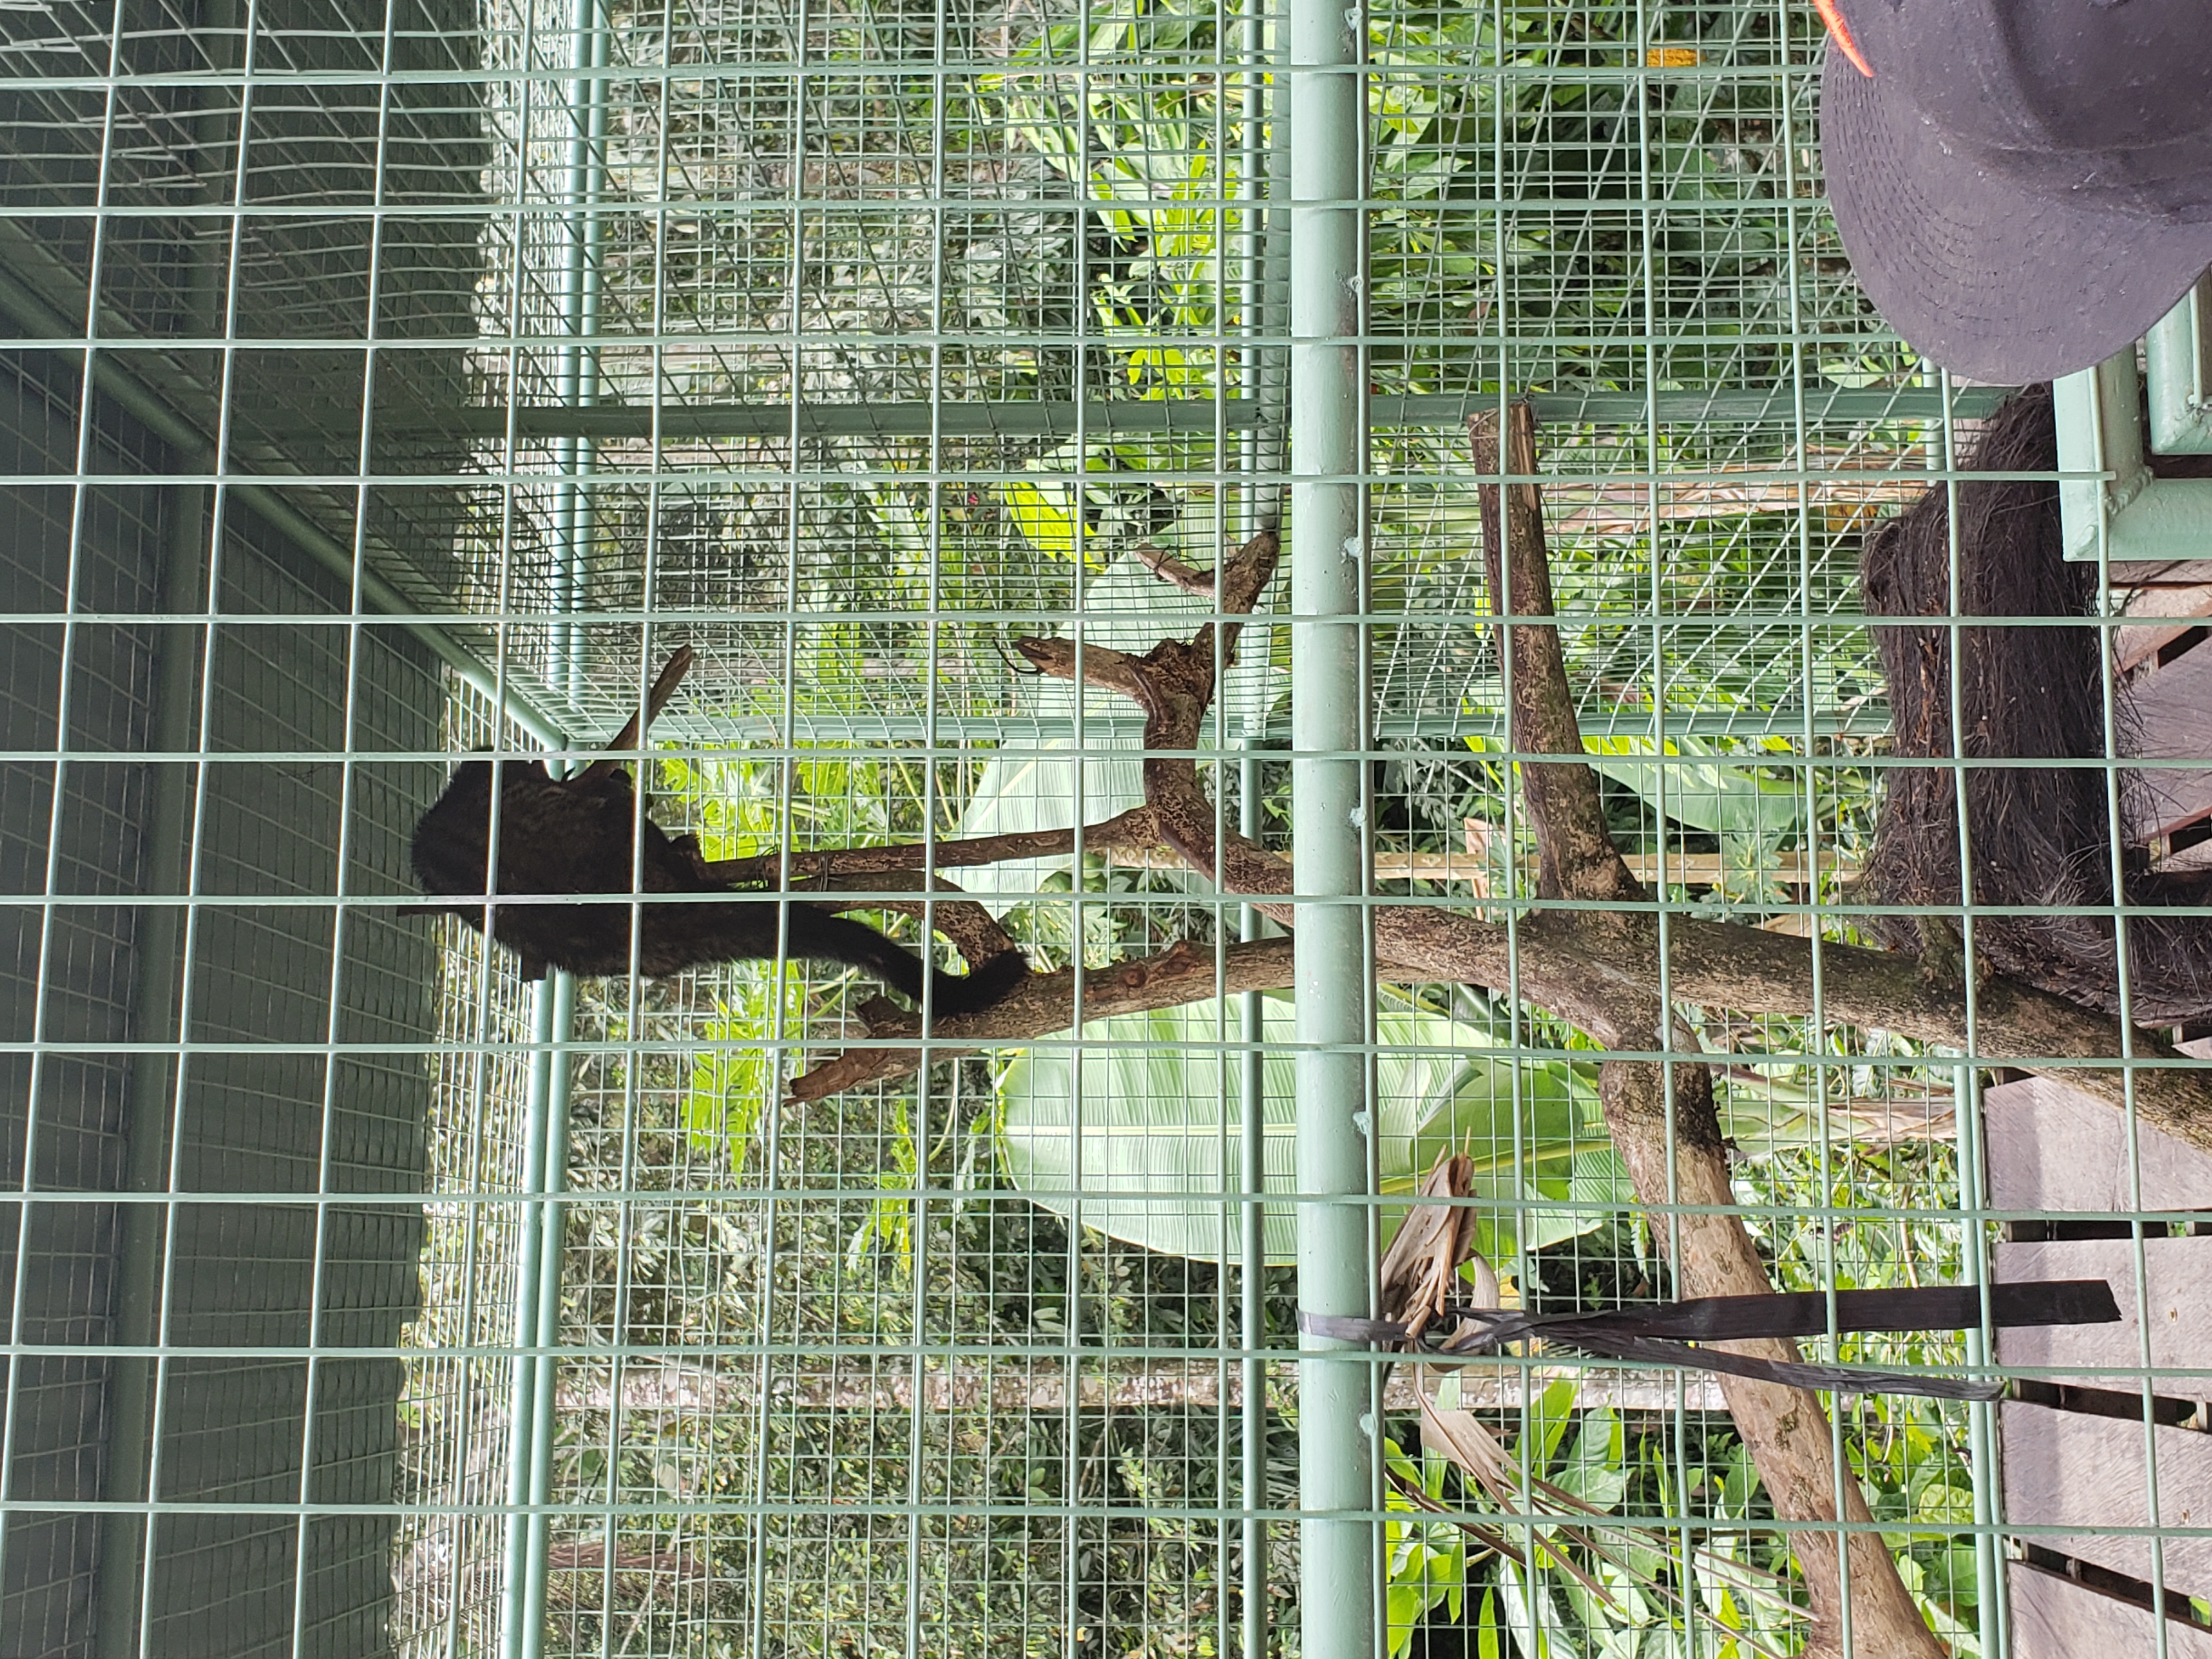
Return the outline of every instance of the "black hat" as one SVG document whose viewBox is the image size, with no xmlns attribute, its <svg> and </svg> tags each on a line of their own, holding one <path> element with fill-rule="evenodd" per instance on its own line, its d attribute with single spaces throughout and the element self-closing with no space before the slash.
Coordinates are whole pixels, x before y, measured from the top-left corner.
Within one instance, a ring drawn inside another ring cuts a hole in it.
<svg viewBox="0 0 2212 1659">
<path fill-rule="evenodd" d="M 2212 7 L 2203 0 L 1815 0 L 1831 24 L 1821 113 L 1826 186 L 1846 250 L 1866 292 L 1887 320 L 1934 362 L 1978 381 L 2023 384 L 2087 368 L 2142 337 L 2212 264 Z"/>
</svg>

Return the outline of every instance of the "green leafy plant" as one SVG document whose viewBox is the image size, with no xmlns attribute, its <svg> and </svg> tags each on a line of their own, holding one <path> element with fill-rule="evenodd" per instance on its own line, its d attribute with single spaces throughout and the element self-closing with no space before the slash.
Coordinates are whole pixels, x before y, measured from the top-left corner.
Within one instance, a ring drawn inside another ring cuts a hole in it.
<svg viewBox="0 0 2212 1659">
<path fill-rule="evenodd" d="M 1486 1585 L 1476 1605 L 1478 1650 L 1555 1659 L 1571 1655 L 1779 1655 L 1795 1644 L 1800 1613 L 1776 1571 L 1745 1559 L 1743 1534 L 1701 1527 L 1693 1543 L 1628 1517 L 1635 1513 L 1691 1514 L 1717 1522 L 1750 1516 L 1758 1501 L 1756 1476 L 1741 1443 L 1724 1435 L 1710 1444 L 1718 1478 L 1699 1481 L 1700 1503 L 1670 1479 L 1668 1461 L 1654 1437 L 1633 1432 L 1611 1408 L 1583 1408 L 1576 1381 L 1564 1378 L 1533 1395 L 1517 1433 L 1494 1434 L 1458 1405 L 1459 1371 L 1447 1370 L 1424 1418 L 1419 1462 L 1390 1441 L 1385 1449 L 1394 1510 L 1425 1518 L 1387 1522 L 1392 1652 L 1403 1654 L 1417 1627 L 1442 1607 L 1457 1620 L 1471 1583 Z"/>
<path fill-rule="evenodd" d="M 1450 1461 L 1425 1447 L 1415 1458 L 1402 1449 L 1397 1440 L 1386 1437 L 1382 1443 L 1388 1470 L 1399 1479 L 1387 1490 L 1384 1539 L 1389 1650 L 1392 1659 L 1403 1659 L 1416 1631 L 1432 1609 L 1441 1606 L 1454 1622 L 1462 1617 L 1468 1570 L 1468 1533 L 1454 1521 L 1436 1519 L 1429 1510 L 1418 1506 L 1401 1487 L 1415 1486 L 1436 1505 L 1444 1505 L 1452 1482 Z"/>
<path fill-rule="evenodd" d="M 712 995 L 713 1017 L 699 1018 L 692 1028 L 701 1046 L 695 1052 L 680 1109 L 681 1125 L 696 1151 L 721 1151 L 733 1169 L 743 1165 L 763 1105 L 775 1088 L 775 1054 L 760 1044 L 760 1036 L 775 1029 L 778 1002 L 785 1031 L 802 1030 L 807 1004 L 803 985 L 763 968 L 728 975 L 724 990 Z"/>
<path fill-rule="evenodd" d="M 1042 1044 L 1015 1057 L 1000 1073 L 996 1139 L 1002 1173 L 1015 1189 L 1107 1235 L 1200 1261 L 1237 1261 L 1242 1243 L 1226 1200 L 1237 1194 L 1242 1123 L 1242 1009 L 1233 1001 L 1212 1000 L 1093 1022 L 1083 1030 L 1083 1048 Z M 1587 1231 L 1627 1194 L 1623 1173 L 1595 1122 L 1595 1086 L 1586 1067 L 1504 1052 L 1489 1030 L 1416 1007 L 1394 1007 L 1378 1014 L 1375 1136 L 1383 1194 L 1409 1193 L 1446 1148 L 1474 1158 L 1477 1194 L 1487 1198 L 1477 1246 L 1494 1260 Z M 1261 997 L 1266 1190 L 1293 1192 L 1295 1006 L 1286 996 Z M 1266 1249 L 1270 1262 L 1293 1260 L 1295 1216 L 1280 1205 L 1267 1214 Z M 1386 1206 L 1384 1229 L 1394 1230 L 1399 1210 Z"/>
</svg>

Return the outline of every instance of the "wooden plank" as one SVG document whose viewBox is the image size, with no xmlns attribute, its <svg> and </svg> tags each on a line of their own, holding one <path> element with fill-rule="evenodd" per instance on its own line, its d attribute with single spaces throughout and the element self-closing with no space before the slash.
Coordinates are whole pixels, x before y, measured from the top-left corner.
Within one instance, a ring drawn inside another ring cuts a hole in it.
<svg viewBox="0 0 2212 1659">
<path fill-rule="evenodd" d="M 2156 670 L 2131 687 L 2131 717 L 2139 735 L 2130 751 L 2138 757 L 2212 762 L 2212 649 L 2202 645 Z M 2212 765 L 2203 768 L 2135 771 L 2144 800 L 2130 835 L 2139 843 L 2167 835 L 2212 813 Z"/>
<path fill-rule="evenodd" d="M 2212 868 L 2212 839 L 2194 842 L 2179 852 L 2167 854 L 2165 857 L 2155 860 L 2153 867 L 2162 872 L 2192 872 Z"/>
<path fill-rule="evenodd" d="M 2184 586 L 2144 587 L 2130 593 L 2122 603 L 2121 616 L 2131 621 L 2167 617 L 2202 617 L 2212 614 L 2212 580 L 2201 580 Z"/>
<path fill-rule="evenodd" d="M 2104 1278 L 2110 1285 L 2123 1316 L 2118 1322 L 2087 1326 L 2025 1327 L 1997 1332 L 1997 1362 L 2005 1367 L 2047 1368 L 2061 1374 L 2045 1380 L 2075 1382 L 2094 1388 L 2131 1391 L 2141 1384 L 2142 1350 L 2136 1316 L 2134 1240 L 2123 1238 L 2002 1243 L 1994 1250 L 1995 1276 L 2000 1281 Z M 2159 1378 L 2154 1391 L 2178 1399 L 2212 1396 L 2212 1237 L 2147 1239 L 2142 1243 L 2148 1270 L 2151 1364 L 2190 1374 Z"/>
<path fill-rule="evenodd" d="M 2113 649 L 2115 672 L 2124 675 L 2212 616 L 2212 583 L 2191 586 L 2145 588 L 2132 595 L 2124 614 L 2133 620 L 2117 629 Z"/>
<path fill-rule="evenodd" d="M 2142 821 L 2129 833 L 2130 846 L 2146 846 L 2212 817 L 2212 769 L 2176 769 L 2137 774 L 2144 782 Z"/>
<path fill-rule="evenodd" d="M 2165 1425 L 2154 1427 L 2159 1520 L 2150 1520 L 2143 1424 L 2014 1401 L 1999 1409 L 2005 1516 L 2008 1522 L 2037 1526 L 2079 1525 L 2081 1534 L 2021 1534 L 2021 1540 L 2142 1582 L 2152 1578 L 2151 1542 L 2145 1534 L 2113 1533 L 2123 1528 L 2203 1528 L 2212 1522 L 2212 1434 Z M 2193 1595 L 2212 1595 L 2212 1534 L 2165 1538 L 2161 1573 L 2167 1588 Z"/>
<path fill-rule="evenodd" d="M 2117 561 L 2109 565 L 2109 586 L 2115 590 L 2158 586 L 2189 586 L 2212 581 L 2212 560 L 2184 560 L 2177 561 Z"/>
<path fill-rule="evenodd" d="M 2070 1580 L 2015 1561 L 2007 1565 L 2012 1659 L 2150 1659 L 2159 1650 L 2152 1611 L 2088 1589 Z M 2168 1659 L 2212 1659 L 2212 1632 L 2169 1619 L 2165 1632 Z"/>
<path fill-rule="evenodd" d="M 1984 1095 L 1990 1202 L 2000 1211 L 2128 1212 L 2136 1210 L 2212 1210 L 2212 1155 L 2141 1122 L 2134 1126 L 2141 1185 L 2140 1205 L 2131 1194 L 2127 1123 L 2120 1111 L 2048 1077 L 2038 1076 L 1989 1089 Z"/>
</svg>

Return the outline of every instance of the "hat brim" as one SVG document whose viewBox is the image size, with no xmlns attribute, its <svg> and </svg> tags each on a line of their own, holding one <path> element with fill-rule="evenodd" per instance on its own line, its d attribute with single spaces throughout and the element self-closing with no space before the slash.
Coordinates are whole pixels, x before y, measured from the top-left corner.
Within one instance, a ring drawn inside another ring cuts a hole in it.
<svg viewBox="0 0 2212 1659">
<path fill-rule="evenodd" d="M 1820 126 L 1828 198 L 1854 271 L 1881 315 L 1923 355 L 1957 374 L 1990 384 L 2029 384 L 2088 368 L 2140 338 L 2212 264 L 2212 223 L 2170 224 L 2118 213 L 2089 211 L 2031 193 L 1946 143 L 1938 131 L 1880 77 L 1864 76 L 1830 45 L 1824 70 Z"/>
</svg>

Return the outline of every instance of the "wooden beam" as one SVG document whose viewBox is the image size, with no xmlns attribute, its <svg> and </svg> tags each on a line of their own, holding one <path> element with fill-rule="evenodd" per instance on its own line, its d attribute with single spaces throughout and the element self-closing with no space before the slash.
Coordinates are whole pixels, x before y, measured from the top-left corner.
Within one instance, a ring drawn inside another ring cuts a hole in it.
<svg viewBox="0 0 2212 1659">
<path fill-rule="evenodd" d="M 1988 1089 L 1984 1097 L 1990 1202 L 1996 1210 L 2018 1212 L 2078 1212 L 2122 1214 L 2136 1210 L 2212 1210 L 2212 1156 L 2142 1122 L 2136 1125 L 2133 1169 L 2139 1173 L 2140 1197 L 2132 1178 L 2127 1120 L 2094 1100 L 2046 1077 L 2034 1077 Z"/>
<path fill-rule="evenodd" d="M 2001 1243 L 1994 1249 L 1996 1277 L 2000 1282 L 2102 1278 L 2110 1285 L 2123 1316 L 2117 1324 L 2019 1328 L 1997 1334 L 1997 1360 L 2002 1367 L 2045 1369 L 2063 1374 L 2046 1379 L 2130 1393 L 2139 1388 L 2142 1372 L 2142 1334 L 2138 1322 L 2134 1239 L 2120 1238 Z M 2212 1328 L 2212 1237 L 2191 1237 L 2144 1239 L 2141 1244 L 2147 1268 L 2149 1364 L 2159 1369 L 2192 1373 L 2155 1379 L 2152 1386 L 2157 1395 L 2185 1400 L 2212 1396 L 2212 1355 L 2204 1337 Z"/>
<path fill-rule="evenodd" d="M 2125 675 L 2212 616 L 2212 583 L 2187 586 L 2136 589 L 2124 614 L 2135 621 L 2117 629 L 2113 650 L 2115 672 Z"/>
<path fill-rule="evenodd" d="M 2015 1561 L 2007 1566 L 2013 1659 L 2144 1659 L 2158 1651 L 2156 1624 L 2149 1609 L 2089 1589 L 2075 1582 Z M 2165 1631 L 2168 1659 L 2212 1659 L 2212 1632 L 2168 1619 Z"/>
<path fill-rule="evenodd" d="M 2146 798 L 2145 821 L 2131 827 L 2138 842 L 2165 837 L 2212 814 L 2212 646 L 2201 645 L 2136 681 L 2130 689 L 2130 716 L 2140 735 L 2134 750 L 2135 757 L 2201 762 L 2204 767 L 2138 771 L 2136 775 Z"/>
<path fill-rule="evenodd" d="M 2153 1429 L 2159 1510 L 2155 1522 L 2150 1516 L 2145 1429 L 2142 1422 L 2010 1401 L 1999 1411 L 2005 1512 L 2007 1522 L 2036 1526 L 2076 1525 L 2080 1534 L 2022 1533 L 2021 1540 L 2148 1583 L 2154 1577 L 2149 1536 L 2113 1528 L 2182 1528 L 2162 1541 L 2162 1578 L 2168 1589 L 2195 1596 L 2212 1595 L 2212 1536 L 2203 1530 L 2212 1520 L 2212 1434 L 2164 1425 Z"/>
</svg>

